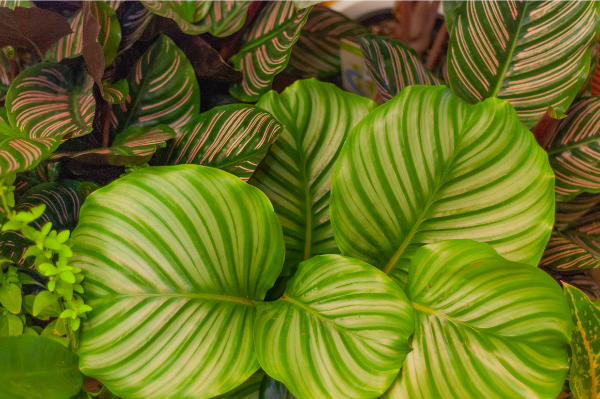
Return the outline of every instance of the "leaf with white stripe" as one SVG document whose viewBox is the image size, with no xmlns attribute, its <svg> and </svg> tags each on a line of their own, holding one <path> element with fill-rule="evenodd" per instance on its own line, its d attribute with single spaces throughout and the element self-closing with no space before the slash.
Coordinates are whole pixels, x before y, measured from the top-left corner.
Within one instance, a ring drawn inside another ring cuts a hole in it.
<svg viewBox="0 0 600 399">
<path fill-rule="evenodd" d="M 398 41 L 383 37 L 372 35 L 362 35 L 359 39 L 359 43 L 367 66 L 370 74 L 383 100 L 388 101 L 406 87 L 413 85 L 438 85 L 443 84 L 427 70 L 421 62 L 418 54 L 411 48 Z"/>
<path fill-rule="evenodd" d="M 249 182 L 265 193 L 271 201 L 282 225 L 286 244 L 286 252 L 283 276 L 287 275 L 302 261 L 316 255 L 339 253 L 339 249 L 334 239 L 329 218 L 329 204 L 331 181 L 334 166 L 348 134 L 354 127 L 375 105 L 372 101 L 354 94 L 345 92 L 333 85 L 312 79 L 298 81 L 289 87 L 281 94 L 269 92 L 256 104 L 272 114 L 284 127 L 279 139 L 272 145 L 263 162 Z"/>
<path fill-rule="evenodd" d="M 255 373 L 243 383 L 239 386 L 235 388 L 231 391 L 221 395 L 214 398 L 216 399 L 259 399 L 259 392 L 263 379 L 266 375 L 262 369 Z"/>
<path fill-rule="evenodd" d="M 471 398 L 504 399 L 526 398 L 531 399 L 554 399 L 559 394 L 568 370 L 567 349 L 571 336 L 571 326 L 569 309 L 559 285 L 543 271 L 525 264 L 508 261 L 487 244 L 466 240 L 452 240 L 430 244 L 419 249 L 411 260 L 408 282 L 405 291 L 414 308 L 416 326 L 412 344 L 413 350 L 406 358 L 400 374 L 384 397 L 388 399 L 458 399 Z"/>
<path fill-rule="evenodd" d="M 508 259 L 537 266 L 550 235 L 554 218 L 554 177 L 545 153 L 536 142 L 532 134 L 522 125 L 510 104 L 496 98 L 469 106 L 442 86 L 409 86 L 394 98 L 373 111 L 356 126 L 349 136 L 336 165 L 332 181 L 331 218 L 335 239 L 343 254 L 365 261 L 385 271 L 402 286 L 410 258 L 419 247 L 427 243 L 450 239 L 466 238 L 488 243 Z"/>
<path fill-rule="evenodd" d="M 597 399 L 600 395 L 600 387 L 598 383 L 600 376 L 600 309 L 586 297 L 586 295 L 574 287 L 564 283 L 564 291 L 571 311 L 573 326 L 572 330 L 573 334 L 571 344 L 572 355 L 571 360 L 571 367 L 569 379 L 569 386 L 578 399 Z"/>
<path fill-rule="evenodd" d="M 522 122 L 529 128 L 534 126 L 542 117 L 550 105 L 560 115 L 566 111 L 584 82 L 590 68 L 591 52 L 600 32 L 600 4 L 595 1 L 553 1 L 537 2 L 531 1 L 519 2 L 512 0 L 477 1 L 468 0 L 455 7 L 448 51 L 448 76 L 450 86 L 454 93 L 469 103 L 474 103 L 490 97 L 498 97 L 511 103 L 515 108 Z"/>
<path fill-rule="evenodd" d="M 165 158 L 158 161 L 162 165 L 194 164 L 215 167 L 223 170 L 239 177 L 246 181 L 251 177 L 257 166 L 265 156 L 269 148 L 278 137 L 282 130 L 282 125 L 269 113 L 255 106 L 240 104 L 232 104 L 214 108 L 193 118 L 190 122 L 180 129 L 180 133 L 165 154 Z"/>
<path fill-rule="evenodd" d="M 291 1 L 275 1 L 269 3 L 255 20 L 251 29 L 246 33 L 241 50 L 232 59 L 235 69 L 243 72 L 243 81 L 230 86 L 230 93 L 239 100 L 247 102 L 257 101 L 261 96 L 270 90 L 275 75 L 284 70 L 288 63 L 293 46 L 300 36 L 302 27 L 306 23 L 311 7 L 301 10 L 297 10 Z"/>
<path fill-rule="evenodd" d="M 315 256 L 301 263 L 297 272 L 290 282 L 283 297 L 275 302 L 257 302 L 257 316 L 254 333 L 256 353 L 262 367 L 267 374 L 280 381 L 298 398 L 376 398 L 386 390 L 398 373 L 404 359 L 410 351 L 409 339 L 414 329 L 414 312 L 406 296 L 388 276 L 364 262 L 337 255 Z"/>
<path fill-rule="evenodd" d="M 81 210 L 79 223 L 73 234 L 73 253 L 71 264 L 84 270 L 85 301 L 94 308 L 82 325 L 80 353 L 80 369 L 87 375 L 97 378 L 115 395 L 132 399 L 163 399 L 177 393 L 177 397 L 201 399 L 214 397 L 236 388 L 258 370 L 252 334 L 256 312 L 253 300 L 261 301 L 282 269 L 284 250 L 281 228 L 269 201 L 261 192 L 234 176 L 214 168 L 192 165 L 164 167 L 149 167 L 129 174 L 90 195 Z"/>
<path fill-rule="evenodd" d="M 327 7 L 321 6 L 315 6 L 309 14 L 307 21 L 302 28 L 300 37 L 293 47 L 286 71 L 306 78 L 315 77 L 327 77 L 341 74 L 340 47 L 340 41 L 344 38 L 353 38 L 368 32 L 362 25 Z"/>
<path fill-rule="evenodd" d="M 556 197 L 558 201 L 567 201 L 582 193 L 600 193 L 600 97 L 591 97 L 575 101 L 568 112 L 568 116 L 554 124 L 547 130 L 548 140 L 546 150 L 556 177 Z"/>
<path fill-rule="evenodd" d="M 91 131 L 96 104 L 92 94 L 93 80 L 85 73 L 74 74 L 66 65 L 54 63 L 39 63 L 28 68 L 17 76 L 10 88 L 6 100 L 6 107 L 10 124 L 20 132 L 20 136 L 30 138 L 42 138 L 59 137 L 69 134 L 72 138 L 84 135 Z"/>
<path fill-rule="evenodd" d="M 128 77 L 129 95 L 126 102 L 115 108 L 115 114 L 120 130 L 132 125 L 141 126 L 153 126 L 161 124 L 165 124 L 176 130 L 186 124 L 199 112 L 200 98 L 200 92 L 193 68 L 183 52 L 166 35 L 161 35 L 157 42 L 146 51 L 134 66 Z"/>
</svg>

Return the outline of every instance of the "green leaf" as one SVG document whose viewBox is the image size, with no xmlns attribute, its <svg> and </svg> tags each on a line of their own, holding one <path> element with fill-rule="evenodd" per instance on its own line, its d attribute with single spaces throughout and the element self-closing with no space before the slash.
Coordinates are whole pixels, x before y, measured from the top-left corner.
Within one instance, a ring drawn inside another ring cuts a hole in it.
<svg viewBox="0 0 600 399">
<path fill-rule="evenodd" d="M 54 63 L 41 63 L 32 66 L 20 73 L 10 87 L 6 100 L 6 107 L 10 124 L 18 131 L 20 137 L 33 139 L 42 138 L 59 137 L 69 134 L 72 138 L 88 134 L 92 129 L 92 122 L 95 110 L 95 103 L 92 93 L 93 82 L 86 73 L 75 74 L 65 65 Z"/>
<path fill-rule="evenodd" d="M 260 384 L 260 388 L 259 392 L 258 399 L 296 399 L 287 388 L 284 384 L 265 374 Z"/>
<path fill-rule="evenodd" d="M 16 7 L 23 7 L 30 8 L 30 2 L 27 0 L 0 0 L 0 7 L 7 7 L 13 9 Z"/>
<path fill-rule="evenodd" d="M 0 120 L 0 176 L 5 176 L 11 173 L 21 172 L 33 168 L 57 149 L 62 139 L 53 137 L 30 139 L 26 138 L 10 137 L 2 135 L 8 129 L 13 130 L 4 122 Z M 18 134 L 13 129 L 14 135 Z"/>
<path fill-rule="evenodd" d="M 600 309 L 589 300 L 584 293 L 572 286 L 564 284 L 564 292 L 571 311 L 573 325 L 572 332 L 571 348 L 572 354 L 569 381 L 569 386 L 578 399 L 596 399 L 600 393 L 598 383 L 600 376 L 600 338 L 599 334 L 600 320 Z"/>
<path fill-rule="evenodd" d="M 258 370 L 252 334 L 255 316 L 254 300 L 261 300 L 281 271 L 284 253 L 283 238 L 280 225 L 269 201 L 261 192 L 238 178 L 217 169 L 193 165 L 180 165 L 165 167 L 151 167 L 131 173 L 92 194 L 81 209 L 79 223 L 72 236 L 74 254 L 70 264 L 84 270 L 85 302 L 93 308 L 82 325 L 79 365 L 85 374 L 98 379 L 117 395 L 123 397 L 164 398 L 176 391 L 180 397 L 209 398 L 229 391 L 242 383 Z"/>
<path fill-rule="evenodd" d="M 296 82 L 281 94 L 271 92 L 265 95 L 257 105 L 269 112 L 285 127 L 278 140 L 273 144 L 263 162 L 249 182 L 265 193 L 271 201 L 282 225 L 286 244 L 286 252 L 283 276 L 289 274 L 299 263 L 315 255 L 339 253 L 329 220 L 329 203 L 331 180 L 334 166 L 348 134 L 354 127 L 375 105 L 371 100 L 345 92 L 331 84 L 310 79 Z"/>
<path fill-rule="evenodd" d="M 6 53 L 6 49 L 0 49 L 0 101 L 4 101 L 9 88 L 11 83 L 11 72 L 10 65 L 8 57 Z"/>
<path fill-rule="evenodd" d="M 409 338 L 414 329 L 414 315 L 410 304 L 403 292 L 384 273 L 361 261 L 336 255 L 315 256 L 301 263 L 293 279 L 289 282 L 284 297 L 274 302 L 256 302 L 257 315 L 254 333 L 256 352 L 260 364 L 267 374 L 280 381 L 298 398 L 374 398 L 383 393 L 397 375 L 404 359 L 410 351 Z"/>
<path fill-rule="evenodd" d="M 238 54 L 231 58 L 235 69 L 243 72 L 243 81 L 230 86 L 230 93 L 241 101 L 250 102 L 256 101 L 264 94 L 270 90 L 275 75 L 284 70 L 287 65 L 293 46 L 300 36 L 301 30 L 309 15 L 310 8 L 297 11 L 291 1 L 275 1 L 269 3 L 255 20 L 251 29 L 246 33 L 242 47 Z"/>
<path fill-rule="evenodd" d="M 54 307 L 57 302 L 57 296 L 49 291 L 40 291 L 35 297 L 32 315 L 37 317 L 43 309 Z"/>
<path fill-rule="evenodd" d="M 201 0 L 178 2 L 171 2 L 147 0 L 140 1 L 148 10 L 157 15 L 174 20 L 182 31 L 185 33 L 193 35 L 207 32 L 206 26 L 196 26 L 195 23 L 203 19 L 208 13 L 212 5 L 212 1 Z"/>
<path fill-rule="evenodd" d="M 215 399 L 259 399 L 259 390 L 264 377 L 266 377 L 264 371 L 258 370 L 242 384 L 230 391 L 224 394 L 215 397 Z"/>
<path fill-rule="evenodd" d="M 318 0 L 293 0 L 293 2 L 296 8 L 299 9 L 303 9 L 316 4 L 322 3 L 322 1 Z"/>
<path fill-rule="evenodd" d="M 45 337 L 23 335 L 21 336 L 0 338 L 0 367 L 3 371 L 0 375 L 0 385 L 6 398 L 15 399 L 68 399 L 77 394 L 83 385 L 83 376 L 78 367 L 78 356 L 58 343 Z"/>
<path fill-rule="evenodd" d="M 269 148 L 277 139 L 282 130 L 282 125 L 269 113 L 257 107 L 240 104 L 232 104 L 213 108 L 209 111 L 193 117 L 189 123 L 180 129 L 180 133 L 168 150 L 165 150 L 160 164 L 170 165 L 187 164 L 194 164 L 215 167 L 235 175 L 246 181 L 251 177 L 259 163 L 265 156 Z"/>
<path fill-rule="evenodd" d="M 596 155 L 600 148 L 600 97 L 592 97 L 576 100 L 567 113 L 567 117 L 553 124 L 547 131 L 548 143 L 546 147 L 552 167 L 556 176 L 556 197 L 558 201 L 568 201 L 581 193 L 600 193 L 600 161 Z"/>
<path fill-rule="evenodd" d="M 129 87 L 126 79 L 122 79 L 117 82 L 113 84 L 106 82 L 103 83 L 103 99 L 112 104 L 119 104 L 125 101 L 129 95 Z"/>
<path fill-rule="evenodd" d="M 59 62 L 63 59 L 68 58 L 74 58 L 81 55 L 83 50 L 82 30 L 83 22 L 83 13 L 81 9 L 78 9 L 68 20 L 72 33 L 64 37 L 50 47 L 46 53 L 46 61 L 53 62 Z"/>
<path fill-rule="evenodd" d="M 530 129 L 542 118 L 549 106 L 553 106 L 560 115 L 566 111 L 586 79 L 590 66 L 592 48 L 600 32 L 600 4 L 596 2 L 539 2 L 529 1 L 516 3 L 496 0 L 483 2 L 472 0 L 454 4 L 448 53 L 448 81 L 453 92 L 469 103 L 474 103 L 490 97 L 496 97 L 506 100 L 514 106 L 521 121 Z"/>
<path fill-rule="evenodd" d="M 21 335 L 23 331 L 23 323 L 19 317 L 13 314 L 9 313 L 0 317 L 0 343 L 4 337 Z M 2 354 L 0 354 L 1 359 Z"/>
<path fill-rule="evenodd" d="M 230 0 L 228 1 L 213 1 L 210 12 L 197 26 L 202 27 L 216 37 L 225 37 L 230 35 L 242 28 L 246 20 L 247 12 L 251 2 L 250 0 Z"/>
<path fill-rule="evenodd" d="M 46 320 L 52 317 L 58 317 L 62 311 L 60 305 L 56 299 L 50 306 L 43 309 L 38 313 L 35 317 L 41 320 Z M 38 295 L 28 295 L 24 296 L 23 301 L 23 306 L 28 313 L 33 315 L 34 311 L 34 305 Z M 42 291 L 41 293 L 47 291 Z"/>
<path fill-rule="evenodd" d="M 590 194 L 584 193 L 567 202 L 556 201 L 556 205 L 555 226 L 560 232 L 577 221 L 584 215 L 597 205 L 596 204 L 600 203 L 600 194 Z"/>
<path fill-rule="evenodd" d="M 165 124 L 176 130 L 189 122 L 194 115 L 198 114 L 200 102 L 200 93 L 193 68 L 181 50 L 175 46 L 172 40 L 165 35 L 161 35 L 157 42 L 146 51 L 132 69 L 128 78 L 129 94 L 127 101 L 114 108 L 120 131 L 131 125 L 140 126 L 155 126 L 161 124 Z"/>
<path fill-rule="evenodd" d="M 121 39 L 121 28 L 115 12 L 110 6 L 109 4 L 103 1 L 94 1 L 93 4 L 96 7 L 90 7 L 91 12 L 100 24 L 100 30 L 97 37 L 97 41 L 102 47 L 104 55 L 105 67 L 110 66 L 115 60 Z"/>
<path fill-rule="evenodd" d="M 415 310 L 416 327 L 412 342 L 412 351 L 406 358 L 400 374 L 384 397 L 388 399 L 473 398 L 499 399 L 532 398 L 556 398 L 561 389 L 569 367 L 566 348 L 571 337 L 571 326 L 568 307 L 558 284 L 544 272 L 531 266 L 506 260 L 487 244 L 466 240 L 453 240 L 433 243 L 419 249 L 411 260 L 409 276 L 405 291 Z"/>
<path fill-rule="evenodd" d="M 125 2 L 121 9 L 126 8 L 124 12 L 119 11 L 118 16 L 122 34 L 121 41 L 119 48 L 119 54 L 127 50 L 139 39 L 154 16 L 151 11 L 146 8 L 139 2 Z"/>
<path fill-rule="evenodd" d="M 560 271 L 574 270 L 594 268 L 599 266 L 600 249 L 595 242 L 598 236 L 579 231 L 577 228 L 561 232 L 553 230 L 551 237 L 546 247 L 542 258 L 540 262 L 540 267 L 546 267 Z"/>
<path fill-rule="evenodd" d="M 580 272 L 578 273 L 570 274 L 561 274 L 558 278 L 563 286 L 565 282 L 566 283 L 575 287 L 579 290 L 585 293 L 591 301 L 596 301 L 600 300 L 600 286 L 590 277 L 586 273 Z"/>
<path fill-rule="evenodd" d="M 583 97 L 592 95 L 592 87 L 594 76 L 595 76 L 599 61 L 600 41 L 592 48 L 590 68 L 588 74 L 584 83 L 579 90 L 576 97 Z"/>
<path fill-rule="evenodd" d="M 15 284 L 6 282 L 0 286 L 0 304 L 6 308 L 10 312 L 16 314 L 21 311 L 22 297 L 22 293 L 20 287 Z"/>
<path fill-rule="evenodd" d="M 359 43 L 367 66 L 370 74 L 383 100 L 388 101 L 406 87 L 413 85 L 438 85 L 442 84 L 439 80 L 432 75 L 430 71 L 426 69 L 419 59 L 419 55 L 411 48 L 398 41 L 384 37 L 372 35 L 363 35 L 359 37 Z"/>
<path fill-rule="evenodd" d="M 373 111 L 357 125 L 349 136 L 337 162 L 332 181 L 331 218 L 335 239 L 343 254 L 365 261 L 385 271 L 403 286 L 409 259 L 421 245 L 440 240 L 466 238 L 488 243 L 509 260 L 537 265 L 551 233 L 554 215 L 554 178 L 545 153 L 537 144 L 532 134 L 522 125 L 510 104 L 499 99 L 490 99 L 475 105 L 467 105 L 443 86 L 409 86 L 393 99 Z"/>
<path fill-rule="evenodd" d="M 327 77 L 341 74 L 340 47 L 340 41 L 345 38 L 354 38 L 369 31 L 356 21 L 350 19 L 343 15 L 324 6 L 315 6 L 309 14 L 307 21 L 302 28 L 300 37 L 293 47 L 286 71 L 305 77 Z"/>
</svg>

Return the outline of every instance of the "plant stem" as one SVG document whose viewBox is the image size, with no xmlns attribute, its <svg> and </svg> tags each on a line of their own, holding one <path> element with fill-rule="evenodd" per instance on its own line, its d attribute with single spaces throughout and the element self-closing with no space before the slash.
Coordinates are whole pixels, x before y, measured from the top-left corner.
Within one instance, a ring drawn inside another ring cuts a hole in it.
<svg viewBox="0 0 600 399">
<path fill-rule="evenodd" d="M 110 134 L 110 125 L 113 113 L 112 110 L 112 106 L 110 103 L 106 102 L 106 112 L 103 125 L 103 129 L 102 146 L 103 148 L 107 148 L 109 146 Z"/>
</svg>

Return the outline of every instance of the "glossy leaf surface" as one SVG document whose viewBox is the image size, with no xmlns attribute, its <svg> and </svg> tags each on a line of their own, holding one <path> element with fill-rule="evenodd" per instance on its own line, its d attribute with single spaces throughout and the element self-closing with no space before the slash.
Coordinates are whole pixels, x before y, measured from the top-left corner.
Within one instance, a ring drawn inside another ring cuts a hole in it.
<svg viewBox="0 0 600 399">
<path fill-rule="evenodd" d="M 257 105 L 271 113 L 285 128 L 278 139 L 270 149 L 261 166 L 249 182 L 265 193 L 271 201 L 282 225 L 286 244 L 286 255 L 283 275 L 287 274 L 301 262 L 315 255 L 339 253 L 338 247 L 334 239 L 329 218 L 329 203 L 331 180 L 335 164 L 348 134 L 354 127 L 375 105 L 372 101 L 343 91 L 330 84 L 311 79 L 296 82 L 281 94 L 271 92 L 264 96 Z"/>
<path fill-rule="evenodd" d="M 387 272 L 401 285 L 405 280 L 409 257 L 423 244 L 448 239 L 468 238 L 491 244 L 497 251 L 510 260 L 537 265 L 550 235 L 554 217 L 553 174 L 544 151 L 537 144 L 533 136 L 519 121 L 515 112 L 507 102 L 493 99 L 474 105 L 468 105 L 441 86 L 410 86 L 390 101 L 374 110 L 356 126 L 349 136 L 338 160 L 332 181 L 331 218 L 335 239 L 343 254 L 363 260 Z"/>
<path fill-rule="evenodd" d="M 284 297 L 274 302 L 256 302 L 258 312 L 255 327 L 255 342 L 257 355 L 262 368 L 272 377 L 282 382 L 297 398 L 375 398 L 385 391 L 397 374 L 406 355 L 410 350 L 408 339 L 414 328 L 414 314 L 411 306 L 405 295 L 391 279 L 380 271 L 361 261 L 337 255 L 315 256 L 301 263 L 293 279 L 289 282 Z"/>
<path fill-rule="evenodd" d="M 541 119 L 549 105 L 553 106 L 559 115 L 565 112 L 586 79 L 590 66 L 592 48 L 600 32 L 600 4 L 593 2 L 476 1 L 470 0 L 453 5 L 453 18 L 448 51 L 448 76 L 451 90 L 467 102 L 474 103 L 490 97 L 496 97 L 506 100 L 514 106 L 521 121 L 530 129 Z"/>
<path fill-rule="evenodd" d="M 252 336 L 255 314 L 253 300 L 262 300 L 267 290 L 272 286 L 282 267 L 284 250 L 281 228 L 268 200 L 261 192 L 233 176 L 217 169 L 193 165 L 151 167 L 134 172 L 97 191 L 87 199 L 82 209 L 79 223 L 73 234 L 73 256 L 71 264 L 82 268 L 86 277 L 84 284 L 86 303 L 93 307 L 88 320 L 83 322 L 79 352 L 81 371 L 100 380 L 116 395 L 129 398 L 165 398 L 177 390 L 179 398 L 210 398 L 229 391 L 247 380 L 258 368 Z"/>
<path fill-rule="evenodd" d="M 221 169 L 239 177 L 246 181 L 251 177 L 259 163 L 263 159 L 269 148 L 279 136 L 283 129 L 282 125 L 269 113 L 257 107 L 239 104 L 233 104 L 214 108 L 209 111 L 194 117 L 190 122 L 180 129 L 180 133 L 166 153 L 166 158 L 160 162 L 167 165 L 194 164 L 215 167 Z"/>
<path fill-rule="evenodd" d="M 370 35 L 362 35 L 359 39 L 359 43 L 371 76 L 383 100 L 388 101 L 406 87 L 413 85 L 438 85 L 442 83 L 436 78 L 425 67 L 421 62 L 417 53 L 408 46 L 398 41 L 380 36 Z"/>
<path fill-rule="evenodd" d="M 414 308 L 416 325 L 412 343 L 412 352 L 408 354 L 399 376 L 383 398 L 389 399 L 438 399 L 480 398 L 499 399 L 532 398 L 557 398 L 569 367 L 566 348 L 571 338 L 571 327 L 569 309 L 560 288 L 552 278 L 539 269 L 527 265 L 506 260 L 488 245 L 468 240 L 453 240 L 433 243 L 419 249 L 411 261 L 408 281 L 405 291 Z"/>
</svg>

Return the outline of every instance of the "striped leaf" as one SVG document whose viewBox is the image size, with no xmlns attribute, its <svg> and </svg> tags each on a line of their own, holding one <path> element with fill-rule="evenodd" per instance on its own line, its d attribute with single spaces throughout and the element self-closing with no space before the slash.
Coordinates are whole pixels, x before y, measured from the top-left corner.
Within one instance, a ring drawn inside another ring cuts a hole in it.
<svg viewBox="0 0 600 399">
<path fill-rule="evenodd" d="M 453 240 L 433 243 L 419 249 L 411 260 L 408 282 L 405 291 L 414 308 L 416 326 L 412 344 L 413 350 L 406 358 L 400 374 L 384 397 L 388 399 L 448 399 L 481 398 L 491 399 L 540 398 L 556 398 L 562 387 L 568 370 L 567 349 L 571 336 L 569 308 L 558 284 L 541 270 L 527 265 L 506 260 L 487 244 L 466 240 Z"/>
<path fill-rule="evenodd" d="M 28 0 L 0 0 L 0 7 L 7 7 L 13 9 L 16 7 L 23 7 L 30 8 L 31 4 Z"/>
<path fill-rule="evenodd" d="M 180 49 L 166 35 L 161 35 L 157 42 L 146 51 L 134 66 L 128 77 L 129 95 L 126 102 L 115 108 L 115 114 L 120 130 L 132 125 L 139 126 L 155 126 L 161 124 L 165 124 L 176 130 L 189 122 L 193 116 L 199 112 L 200 94 L 194 71 L 190 63 Z"/>
<path fill-rule="evenodd" d="M 562 231 L 578 220 L 595 206 L 596 204 L 600 203 L 600 194 L 590 194 L 584 193 L 567 202 L 563 202 L 557 201 L 556 203 L 555 226 L 557 230 Z"/>
<path fill-rule="evenodd" d="M 577 399 L 597 399 L 600 395 L 600 388 L 597 383 L 600 377 L 600 309 L 588 299 L 584 293 L 572 286 L 564 283 L 564 292 L 571 311 L 573 325 L 571 347 L 572 352 L 569 385 Z"/>
<path fill-rule="evenodd" d="M 92 94 L 93 80 L 85 73 L 76 75 L 65 65 L 53 63 L 41 63 L 29 67 L 18 75 L 9 89 L 6 100 L 6 107 L 10 124 L 19 132 L 20 137 L 25 137 L 31 139 L 60 137 L 69 134 L 72 138 L 84 135 L 91 131 L 95 108 L 95 101 Z"/>
<path fill-rule="evenodd" d="M 83 48 L 82 31 L 83 33 L 83 11 L 79 8 L 68 21 L 71 27 L 72 33 L 64 37 L 50 47 L 46 53 L 45 57 L 48 62 L 59 62 L 63 59 L 68 58 L 73 58 L 81 55 Z"/>
<path fill-rule="evenodd" d="M 547 132 L 548 143 L 546 147 L 550 161 L 556 176 L 556 197 L 558 201 L 568 201 L 581 193 L 600 193 L 600 97 L 591 97 L 576 100 L 569 110 L 567 117 L 551 125 Z"/>
<path fill-rule="evenodd" d="M 20 172 L 34 168 L 45 158 L 58 148 L 62 139 L 53 137 L 32 139 L 13 137 L 8 137 L 0 134 L 0 177 L 4 177 L 8 174 L 13 173 Z M 5 130 L 6 124 L 0 121 L 0 132 Z"/>
<path fill-rule="evenodd" d="M 8 57 L 6 53 L 6 49 L 2 48 L 4 49 L 0 49 L 0 101 L 4 101 L 9 88 L 11 83 L 11 70 L 9 61 Z"/>
<path fill-rule="evenodd" d="M 355 37 L 368 31 L 357 22 L 324 6 L 315 6 L 309 14 L 307 21 L 302 28 L 300 37 L 293 48 L 286 71 L 308 78 L 313 77 L 327 77 L 341 74 L 340 47 L 340 40 L 346 38 Z"/>
<path fill-rule="evenodd" d="M 255 373 L 243 383 L 237 387 L 230 391 L 224 394 L 215 397 L 215 399 L 259 399 L 259 392 L 263 379 L 266 375 L 262 369 Z"/>
<path fill-rule="evenodd" d="M 248 379 L 259 367 L 255 354 L 252 333 L 256 312 L 252 300 L 262 300 L 267 290 L 272 286 L 282 267 L 284 250 L 281 228 L 268 200 L 261 192 L 228 173 L 212 168 L 193 165 L 150 167 L 129 174 L 92 194 L 81 209 L 79 223 L 73 234 L 73 256 L 71 264 L 84 270 L 85 301 L 94 308 L 82 326 L 80 351 L 80 369 L 86 374 L 98 379 L 115 395 L 133 399 L 169 398 L 175 391 L 180 398 L 210 398 L 230 391 Z"/>
<path fill-rule="evenodd" d="M 438 85 L 442 84 L 439 80 L 432 75 L 421 62 L 417 53 L 411 48 L 398 41 L 380 36 L 370 35 L 362 35 L 359 39 L 359 43 L 367 66 L 370 74 L 383 100 L 388 101 L 406 87 L 413 85 Z"/>
<path fill-rule="evenodd" d="M 584 293 L 591 301 L 595 302 L 600 300 L 600 287 L 588 274 L 579 272 L 581 273 L 569 274 L 563 274 L 558 277 L 559 282 L 564 286 L 565 283 L 573 286 Z"/>
<path fill-rule="evenodd" d="M 128 8 L 122 13 L 120 12 L 118 16 L 122 32 L 122 37 L 119 49 L 119 54 L 129 49 L 141 36 L 152 19 L 154 14 L 139 2 L 127 2 L 122 6 Z"/>
<path fill-rule="evenodd" d="M 296 82 L 281 94 L 271 92 L 264 96 L 257 105 L 269 112 L 285 127 L 279 138 L 270 149 L 260 167 L 249 182 L 265 193 L 271 201 L 282 225 L 286 244 L 286 252 L 283 275 L 287 275 L 302 261 L 316 255 L 339 253 L 338 247 L 334 239 L 329 218 L 329 204 L 331 180 L 334 166 L 349 132 L 375 105 L 372 101 L 356 95 L 344 92 L 333 85 L 310 79 Z"/>
<path fill-rule="evenodd" d="M 288 63 L 293 46 L 300 36 L 301 30 L 307 19 L 311 8 L 307 8 L 297 11 L 292 2 L 288 1 L 275 1 L 269 3 L 261 12 L 251 29 L 246 33 L 241 50 L 232 59 L 235 69 L 243 72 L 243 81 L 230 86 L 230 93 L 239 100 L 247 102 L 257 101 L 261 96 L 270 90 L 275 75 L 284 70 Z"/>
<path fill-rule="evenodd" d="M 592 48 L 590 68 L 588 74 L 584 83 L 578 92 L 576 97 L 587 97 L 592 95 L 592 87 L 593 81 L 599 61 L 599 57 L 600 43 L 596 43 Z"/>
<path fill-rule="evenodd" d="M 166 125 L 157 125 L 159 126 L 147 127 L 129 126 L 117 135 L 110 147 L 106 148 L 97 148 L 85 151 L 73 153 L 59 153 L 52 157 L 55 160 L 67 156 L 81 162 L 96 165 L 107 164 L 119 166 L 126 165 L 134 165 L 147 163 L 159 147 L 165 147 L 168 140 L 176 137 L 175 131 Z"/>
<path fill-rule="evenodd" d="M 173 144 L 165 154 L 165 159 L 158 161 L 165 165 L 194 164 L 214 167 L 221 169 L 239 177 L 246 181 L 251 177 L 260 161 L 264 158 L 269 148 L 278 137 L 282 130 L 282 126 L 272 115 L 257 107 L 240 104 L 232 104 L 214 108 L 207 112 L 193 117 L 191 121 L 181 129 Z"/>
<path fill-rule="evenodd" d="M 268 375 L 284 383 L 297 398 L 375 398 L 384 392 L 396 376 L 406 355 L 410 352 L 409 337 L 414 331 L 414 313 L 405 295 L 384 273 L 361 261 L 337 255 L 315 256 L 301 264 L 295 276 L 289 283 L 284 296 L 275 302 L 257 302 L 257 315 L 254 333 L 257 356 L 262 367 Z"/>
<path fill-rule="evenodd" d="M 248 10 L 251 0 L 223 0 L 213 2 L 210 11 L 201 22 L 197 25 L 201 26 L 214 36 L 221 37 L 225 37 L 230 35 L 241 29 L 245 22 Z"/>
<path fill-rule="evenodd" d="M 97 42 L 102 48 L 104 56 L 105 67 L 110 66 L 115 59 L 120 45 L 121 37 L 121 28 L 115 12 L 106 1 L 95 1 L 88 4 L 90 4 L 89 8 L 91 15 L 99 23 L 100 27 L 96 40 Z M 85 47 L 85 34 L 83 34 L 84 45 Z M 84 58 L 85 56 L 85 49 L 84 51 Z"/>
<path fill-rule="evenodd" d="M 126 79 L 122 79 L 113 84 L 106 82 L 103 83 L 103 91 L 102 95 L 103 99 L 111 104 L 118 104 L 122 103 L 126 100 L 129 95 L 129 87 L 128 83 Z"/>
<path fill-rule="evenodd" d="M 510 104 L 499 99 L 491 99 L 475 105 L 467 105 L 443 86 L 409 86 L 393 99 L 373 111 L 357 125 L 348 138 L 337 163 L 332 182 L 331 217 L 335 239 L 342 253 L 370 263 L 390 274 L 402 286 L 404 282 L 409 259 L 422 244 L 449 239 L 466 238 L 488 243 L 508 259 L 537 266 L 550 235 L 554 217 L 553 174 L 544 151 L 538 146 L 532 134 L 522 125 Z"/>
<path fill-rule="evenodd" d="M 450 86 L 454 93 L 469 103 L 474 103 L 490 97 L 497 97 L 510 102 L 515 108 L 522 122 L 529 128 L 534 126 L 542 117 L 549 106 L 554 107 L 559 115 L 565 112 L 586 79 L 590 66 L 591 51 L 600 32 L 600 3 L 595 1 L 527 2 L 505 1 L 479 1 L 469 0 L 461 3 L 455 8 L 448 51 L 448 77 Z"/>
<path fill-rule="evenodd" d="M 174 20 L 183 32 L 189 34 L 198 34 L 206 32 L 203 27 L 198 27 L 194 24 L 203 19 L 208 13 L 212 5 L 211 1 L 204 0 L 182 1 L 168 1 L 141 0 L 141 2 L 148 10 L 157 15 Z"/>
</svg>

